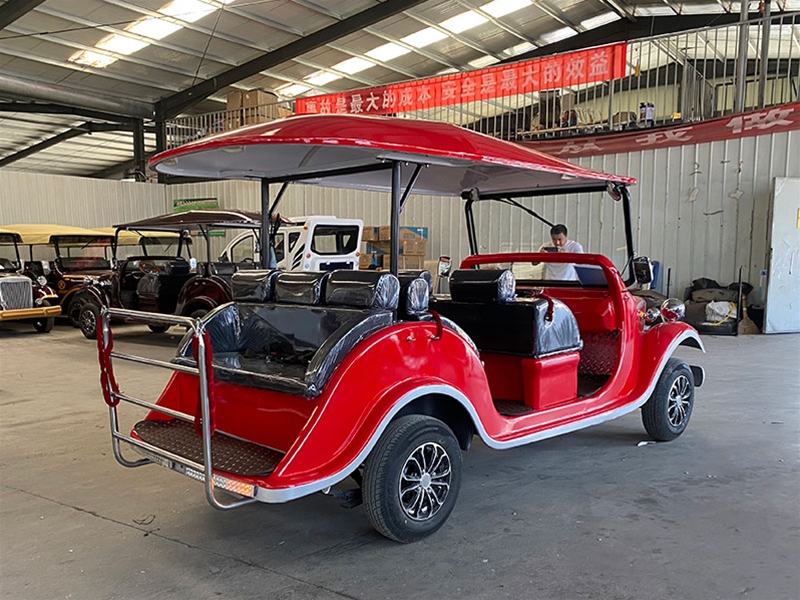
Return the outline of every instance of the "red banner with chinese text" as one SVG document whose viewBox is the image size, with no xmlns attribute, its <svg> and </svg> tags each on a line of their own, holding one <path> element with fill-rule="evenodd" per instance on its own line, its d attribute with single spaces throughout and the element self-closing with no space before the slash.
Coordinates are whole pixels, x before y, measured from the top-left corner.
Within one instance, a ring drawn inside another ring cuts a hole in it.
<svg viewBox="0 0 800 600">
<path fill-rule="evenodd" d="M 577 137 L 518 142 L 522 145 L 565 159 L 596 155 L 623 153 L 740 138 L 772 133 L 778 133 L 800 129 L 800 102 L 786 105 L 694 123 L 629 131 L 612 135 Z"/>
<path fill-rule="evenodd" d="M 623 42 L 582 51 L 578 51 L 433 78 L 424 79 L 379 87 L 295 99 L 295 114 L 321 113 L 390 114 L 463 104 L 528 93 L 576 86 L 619 78 L 625 76 L 627 44 Z"/>
</svg>

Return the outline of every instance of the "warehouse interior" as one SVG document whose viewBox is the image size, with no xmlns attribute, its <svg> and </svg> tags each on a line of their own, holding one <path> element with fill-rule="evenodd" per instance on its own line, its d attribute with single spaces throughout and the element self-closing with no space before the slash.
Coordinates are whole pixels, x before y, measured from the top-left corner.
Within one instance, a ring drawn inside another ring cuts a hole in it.
<svg viewBox="0 0 800 600">
<path fill-rule="evenodd" d="M 800 598 L 800 412 L 800 273 L 800 1 L 649 0 L 0 0 L 0 591 L 9 598 L 470 598 Z M 175 432 L 147 433 L 174 421 Z"/>
</svg>

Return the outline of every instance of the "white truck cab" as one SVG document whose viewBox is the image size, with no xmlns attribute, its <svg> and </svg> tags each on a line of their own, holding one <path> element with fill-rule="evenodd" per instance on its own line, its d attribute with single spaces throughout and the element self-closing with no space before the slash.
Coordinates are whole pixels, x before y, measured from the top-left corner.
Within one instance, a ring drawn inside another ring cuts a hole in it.
<svg viewBox="0 0 800 600">
<path fill-rule="evenodd" d="M 363 221 L 356 219 L 342 219 L 332 216 L 307 216 L 285 219 L 275 235 L 273 241 L 278 268 L 289 271 L 319 271 L 339 269 L 359 269 L 359 252 L 363 229 Z M 236 264 L 259 263 L 260 257 L 256 232 L 251 230 L 238 236 L 227 245 L 218 259 L 223 262 L 231 262 Z"/>
</svg>

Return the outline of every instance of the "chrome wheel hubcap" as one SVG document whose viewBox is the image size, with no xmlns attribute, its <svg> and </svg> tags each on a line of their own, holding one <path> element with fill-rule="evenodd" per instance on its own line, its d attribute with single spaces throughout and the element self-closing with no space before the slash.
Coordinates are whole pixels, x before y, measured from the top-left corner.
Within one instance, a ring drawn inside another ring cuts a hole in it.
<svg viewBox="0 0 800 600">
<path fill-rule="evenodd" d="M 449 492 L 451 480 L 451 468 L 449 456 L 442 446 L 433 442 L 427 442 L 417 447 L 408 457 L 401 471 L 398 490 L 401 506 L 405 514 L 411 519 L 417 521 L 425 521 L 436 515 L 442 507 Z"/>
<path fill-rule="evenodd" d="M 689 411 L 692 392 L 691 385 L 688 379 L 685 375 L 680 375 L 673 383 L 670 389 L 668 400 L 668 418 L 670 423 L 674 428 L 682 425 L 686 418 Z"/>
<path fill-rule="evenodd" d="M 91 311 L 88 310 L 83 312 L 82 322 L 84 330 L 85 331 L 89 332 L 94 330 L 96 326 L 96 319 L 95 314 Z"/>
</svg>

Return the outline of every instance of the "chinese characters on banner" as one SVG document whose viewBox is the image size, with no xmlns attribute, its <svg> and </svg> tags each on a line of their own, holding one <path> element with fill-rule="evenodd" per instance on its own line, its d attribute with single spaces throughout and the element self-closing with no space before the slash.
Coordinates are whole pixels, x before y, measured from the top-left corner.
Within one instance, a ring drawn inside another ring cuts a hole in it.
<svg viewBox="0 0 800 600">
<path fill-rule="evenodd" d="M 589 137 L 577 139 L 551 139 L 540 141 L 519 142 L 524 146 L 566 159 L 595 155 L 619 153 L 704 143 L 800 129 L 800 102 L 772 108 L 690 124 L 616 134 L 598 137 Z"/>
<path fill-rule="evenodd" d="M 627 43 L 619 43 L 587 50 L 568 53 L 473 71 L 373 88 L 295 99 L 295 114 L 323 113 L 380 114 L 400 113 L 460 104 L 621 78 L 625 75 Z"/>
</svg>

